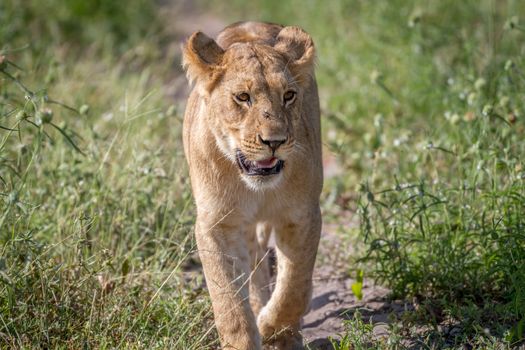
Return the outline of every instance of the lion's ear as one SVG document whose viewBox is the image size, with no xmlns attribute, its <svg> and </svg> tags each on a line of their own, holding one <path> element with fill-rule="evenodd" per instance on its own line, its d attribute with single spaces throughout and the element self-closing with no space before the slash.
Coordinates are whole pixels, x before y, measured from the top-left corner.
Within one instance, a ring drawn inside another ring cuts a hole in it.
<svg viewBox="0 0 525 350">
<path fill-rule="evenodd" d="M 300 28 L 299 27 L 289 26 L 282 29 L 277 36 L 274 48 L 289 58 L 290 61 L 289 66 L 294 74 L 312 74 L 315 60 L 315 49 L 313 41 L 310 35 Z"/>
<path fill-rule="evenodd" d="M 195 82 L 199 84 L 201 83 L 209 87 L 217 78 L 220 73 L 220 67 L 224 53 L 224 50 L 211 38 L 199 31 L 198 32 L 193 33 L 183 47 L 183 57 L 182 61 L 183 67 L 186 70 L 188 79 L 191 83 Z"/>
</svg>

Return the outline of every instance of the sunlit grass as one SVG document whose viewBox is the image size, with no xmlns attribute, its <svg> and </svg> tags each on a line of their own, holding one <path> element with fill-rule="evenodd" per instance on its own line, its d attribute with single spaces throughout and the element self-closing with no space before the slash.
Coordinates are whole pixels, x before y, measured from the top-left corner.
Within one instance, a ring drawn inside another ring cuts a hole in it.
<svg viewBox="0 0 525 350">
<path fill-rule="evenodd" d="M 28 31 L 32 25 L 45 30 L 37 35 L 50 46 L 46 48 L 31 42 L 17 48 L 31 33 L 13 23 L 10 33 L 2 32 L 10 41 L 2 40 L 0 83 L 0 190 L 2 197 L 0 201 L 0 347 L 31 348 L 167 348 L 194 349 L 213 346 L 216 342 L 210 306 L 200 275 L 186 272 L 194 263 L 195 249 L 192 236 L 193 210 L 180 138 L 182 109 L 166 96 L 165 84 L 177 74 L 171 67 L 175 58 L 171 52 L 167 57 L 144 56 L 144 51 L 151 43 L 122 37 L 121 33 L 105 32 L 106 40 L 121 40 L 122 45 L 112 48 L 88 44 L 89 37 L 81 37 L 78 42 L 59 43 L 45 27 L 60 24 L 57 35 L 70 35 L 61 31 L 69 28 L 67 11 L 77 11 L 72 1 L 64 11 L 46 18 L 26 17 Z M 95 26 L 116 20 L 108 9 L 100 8 L 100 20 L 85 30 L 102 33 L 103 29 Z M 118 22 L 119 28 L 135 33 L 137 23 Z M 41 11 L 35 3 L 19 11 Z M 140 17 L 146 18 L 151 12 L 145 11 Z"/>
<path fill-rule="evenodd" d="M 325 182 L 324 219 L 338 223 L 340 212 L 356 210 L 361 219 L 359 232 L 350 228 L 346 232 L 355 240 L 358 253 L 348 259 L 350 271 L 363 270 L 364 275 L 392 288 L 394 298 L 412 297 L 424 305 L 416 318 L 404 317 L 403 328 L 425 324 L 434 327 L 445 321 L 459 322 L 461 331 L 453 338 L 436 332 L 423 341 L 431 347 L 489 344 L 496 338 L 494 347 L 520 344 L 525 320 L 525 281 L 522 276 L 525 266 L 524 220 L 525 192 L 523 155 L 525 151 L 525 126 L 523 122 L 525 81 L 524 28 L 520 21 L 525 13 L 522 3 L 515 1 L 399 1 L 377 2 L 355 0 L 324 3 L 317 1 L 259 1 L 252 11 L 242 7 L 232 17 L 241 16 L 302 26 L 313 35 L 318 51 L 317 75 L 321 94 L 326 151 L 339 159 L 339 174 Z M 422 334 L 405 334 L 407 338 L 421 339 Z M 396 348 L 395 342 L 384 347 Z"/>
<path fill-rule="evenodd" d="M 429 348 L 460 347 L 500 348 L 520 344 L 525 320 L 525 229 L 522 217 L 525 209 L 524 119 L 525 79 L 523 5 L 520 1 L 302 1 L 213 2 L 214 13 L 230 21 L 249 18 L 302 26 L 313 35 L 318 51 L 318 78 L 322 104 L 325 151 L 338 159 L 338 175 L 326 180 L 323 206 L 325 221 L 337 221 L 346 210 L 360 216 L 360 230 L 342 227 L 346 239 L 355 241 L 357 252 L 348 258 L 348 271 L 359 270 L 392 288 L 395 297 L 415 299 L 420 308 L 392 323 L 388 340 L 374 340 L 368 322 L 355 316 L 335 348 L 398 348 L 410 340 Z M 194 214 L 181 142 L 182 105 L 172 97 L 179 54 L 170 48 L 181 39 L 170 37 L 170 23 L 153 3 L 140 0 L 96 7 L 69 0 L 68 4 L 7 1 L 0 4 L 0 30 L 0 290 L 0 347 L 127 348 L 209 348 L 217 345 L 208 297 L 202 287 L 202 275 L 188 272 L 198 263 L 191 234 Z M 452 337 L 439 330 L 444 322 L 459 329 Z M 426 332 L 411 331 L 425 326 Z"/>
</svg>

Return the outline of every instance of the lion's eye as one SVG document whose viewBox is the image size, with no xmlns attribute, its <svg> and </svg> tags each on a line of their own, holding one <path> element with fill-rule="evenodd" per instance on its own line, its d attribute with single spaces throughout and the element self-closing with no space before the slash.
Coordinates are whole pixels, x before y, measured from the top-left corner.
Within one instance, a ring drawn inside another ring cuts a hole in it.
<svg viewBox="0 0 525 350">
<path fill-rule="evenodd" d="M 239 102 L 250 102 L 250 95 L 247 93 L 241 93 L 237 95 L 236 94 L 235 99 Z"/>
<path fill-rule="evenodd" d="M 292 103 L 296 96 L 296 92 L 291 90 L 288 91 L 283 94 L 283 98 L 285 105 L 288 105 Z"/>
</svg>

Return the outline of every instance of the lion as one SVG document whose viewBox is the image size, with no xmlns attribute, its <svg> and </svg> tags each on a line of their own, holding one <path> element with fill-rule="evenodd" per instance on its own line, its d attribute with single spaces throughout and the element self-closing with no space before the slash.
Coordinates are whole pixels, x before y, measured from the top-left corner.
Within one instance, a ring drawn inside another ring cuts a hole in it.
<svg viewBox="0 0 525 350">
<path fill-rule="evenodd" d="M 301 318 L 309 307 L 312 289 L 312 276 L 321 230 L 321 217 L 319 201 L 323 180 L 319 100 L 314 72 L 315 50 L 312 37 L 300 28 L 267 23 L 245 22 L 227 26 L 214 40 L 198 30 L 183 44 L 183 64 L 192 88 L 187 104 L 183 124 L 183 141 L 197 213 L 195 227 L 196 241 L 212 303 L 216 328 L 223 348 L 254 350 L 264 348 L 283 349 L 302 349 Z M 270 234 L 274 234 L 277 263 L 276 283 L 271 294 L 267 244 Z"/>
</svg>

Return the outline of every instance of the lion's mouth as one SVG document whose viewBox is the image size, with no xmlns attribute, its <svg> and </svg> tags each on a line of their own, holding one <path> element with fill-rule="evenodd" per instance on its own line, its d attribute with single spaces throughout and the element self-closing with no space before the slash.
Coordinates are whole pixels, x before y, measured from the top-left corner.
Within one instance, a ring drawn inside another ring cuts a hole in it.
<svg viewBox="0 0 525 350">
<path fill-rule="evenodd" d="M 252 176 L 265 176 L 277 174 L 281 172 L 284 166 L 284 161 L 274 157 L 259 161 L 251 161 L 247 159 L 243 153 L 239 150 L 237 150 L 236 155 L 237 164 L 244 174 Z"/>
</svg>

